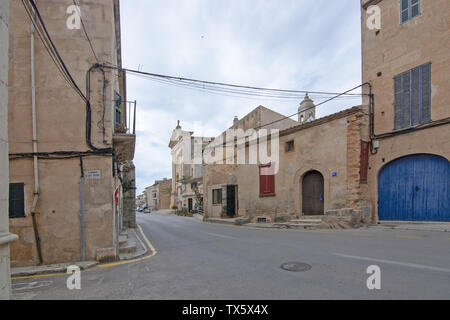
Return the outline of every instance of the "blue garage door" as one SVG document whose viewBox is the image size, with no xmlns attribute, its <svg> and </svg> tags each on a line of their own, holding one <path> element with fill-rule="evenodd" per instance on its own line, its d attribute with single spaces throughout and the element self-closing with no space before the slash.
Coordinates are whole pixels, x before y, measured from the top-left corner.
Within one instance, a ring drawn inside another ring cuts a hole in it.
<svg viewBox="0 0 450 320">
<path fill-rule="evenodd" d="M 444 158 L 438 156 L 421 154 L 406 157 L 395 160 L 385 166 L 380 173 L 379 177 L 378 192 L 379 197 L 378 204 L 378 212 L 380 220 L 423 221 L 450 221 L 450 162 Z"/>
</svg>

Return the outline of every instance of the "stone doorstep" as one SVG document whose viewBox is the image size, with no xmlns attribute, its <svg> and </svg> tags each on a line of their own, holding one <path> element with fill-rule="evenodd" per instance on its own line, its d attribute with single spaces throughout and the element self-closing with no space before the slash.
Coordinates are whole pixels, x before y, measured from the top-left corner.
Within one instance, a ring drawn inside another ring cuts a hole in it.
<svg viewBox="0 0 450 320">
<path fill-rule="evenodd" d="M 81 270 L 88 269 L 100 263 L 96 261 L 85 261 L 83 262 L 65 263 L 61 264 L 57 264 L 42 266 L 21 267 L 15 268 L 11 268 L 11 277 L 15 277 L 30 276 L 44 274 L 59 273 L 63 273 L 67 271 L 67 267 L 74 265 L 79 266 Z"/>
</svg>

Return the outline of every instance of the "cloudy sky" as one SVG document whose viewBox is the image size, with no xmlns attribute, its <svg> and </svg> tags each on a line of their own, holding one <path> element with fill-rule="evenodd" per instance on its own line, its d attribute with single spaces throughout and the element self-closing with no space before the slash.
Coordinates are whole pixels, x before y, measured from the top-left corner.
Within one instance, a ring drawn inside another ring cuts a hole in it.
<svg viewBox="0 0 450 320">
<path fill-rule="evenodd" d="M 327 0 L 121 0 L 123 67 L 154 73 L 219 82 L 284 89 L 341 92 L 361 84 L 360 16 L 359 1 L 349 0 L 331 1 Z M 234 116 L 243 117 L 260 104 L 287 115 L 295 113 L 301 101 L 268 100 L 258 97 L 246 98 L 225 96 L 171 86 L 140 77 L 128 75 L 128 100 L 138 100 L 137 142 L 135 159 L 138 193 L 158 179 L 171 176 L 171 160 L 168 145 L 172 131 L 179 119 L 183 129 L 195 131 L 195 135 L 215 136 L 226 130 L 232 123 Z M 349 98 L 331 102 L 318 107 L 317 116 L 321 117 L 360 104 L 359 98 Z"/>
</svg>

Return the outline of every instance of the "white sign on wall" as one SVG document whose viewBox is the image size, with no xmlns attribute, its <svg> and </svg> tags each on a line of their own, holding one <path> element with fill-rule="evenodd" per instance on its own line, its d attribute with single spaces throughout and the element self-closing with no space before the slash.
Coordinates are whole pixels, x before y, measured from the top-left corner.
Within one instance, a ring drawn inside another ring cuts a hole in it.
<svg viewBox="0 0 450 320">
<path fill-rule="evenodd" d="M 86 170 L 84 174 L 85 175 L 85 179 L 97 180 L 101 179 L 101 170 Z"/>
</svg>

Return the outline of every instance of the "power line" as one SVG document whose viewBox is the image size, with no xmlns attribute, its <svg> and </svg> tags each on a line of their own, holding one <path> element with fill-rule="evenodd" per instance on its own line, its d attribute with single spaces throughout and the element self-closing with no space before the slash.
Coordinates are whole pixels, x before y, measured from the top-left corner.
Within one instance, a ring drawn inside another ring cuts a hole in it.
<svg viewBox="0 0 450 320">
<path fill-rule="evenodd" d="M 137 75 L 141 75 L 167 81 L 167 83 L 174 82 L 180 85 L 188 86 L 206 90 L 226 90 L 223 88 L 227 88 L 228 92 L 245 94 L 250 95 L 255 95 L 255 91 L 259 91 L 258 95 L 262 96 L 276 95 L 277 98 L 286 98 L 297 99 L 299 98 L 298 94 L 304 94 L 331 95 L 337 95 L 340 93 L 332 92 L 326 92 L 306 90 L 292 90 L 268 88 L 250 86 L 209 81 L 164 75 L 117 67 L 118 66 L 108 66 L 104 65 L 105 68 L 116 69 Z M 362 96 L 366 94 L 346 94 L 346 96 Z"/>
<path fill-rule="evenodd" d="M 81 15 L 81 11 L 78 12 L 80 19 L 84 31 L 85 37 L 86 35 L 87 41 L 88 41 L 92 52 L 97 62 L 98 64 L 99 62 L 99 60 L 97 55 L 93 47 L 93 45 L 89 36 L 86 29 L 83 19 Z M 77 5 L 76 0 L 73 0 L 74 5 L 78 8 L 77 9 L 79 8 L 78 3 Z"/>
<path fill-rule="evenodd" d="M 289 116 L 284 117 L 275 121 L 265 124 L 255 128 L 253 129 L 258 129 L 277 123 L 290 118 L 294 116 L 298 115 L 301 113 L 315 108 L 326 103 L 336 99 L 337 98 L 343 95 L 353 91 L 369 83 L 366 82 L 355 87 L 342 93 L 337 95 L 309 108 L 307 108 L 303 110 Z"/>
</svg>

